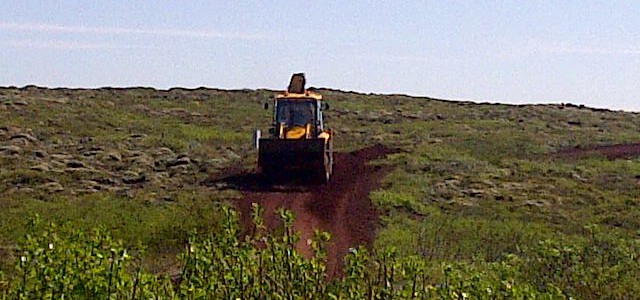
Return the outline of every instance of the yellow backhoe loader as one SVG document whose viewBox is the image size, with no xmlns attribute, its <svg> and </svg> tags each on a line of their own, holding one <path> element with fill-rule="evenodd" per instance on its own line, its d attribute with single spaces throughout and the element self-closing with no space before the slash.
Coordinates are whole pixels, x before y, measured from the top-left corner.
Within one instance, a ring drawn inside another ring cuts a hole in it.
<svg viewBox="0 0 640 300">
<path fill-rule="evenodd" d="M 333 169 L 333 156 L 332 137 L 333 133 L 330 129 L 326 129 L 323 120 L 323 110 L 328 108 L 321 95 L 304 89 L 305 82 L 304 73 L 293 74 L 287 91 L 276 94 L 273 100 L 273 123 L 267 136 L 262 137 L 260 129 L 256 131 L 254 138 L 255 145 L 258 150 L 258 157 L 257 164 L 259 172 L 271 178 L 286 177 L 294 176 L 302 180 L 326 183 L 330 180 Z M 269 109 L 269 104 L 265 103 L 265 109 Z"/>
</svg>

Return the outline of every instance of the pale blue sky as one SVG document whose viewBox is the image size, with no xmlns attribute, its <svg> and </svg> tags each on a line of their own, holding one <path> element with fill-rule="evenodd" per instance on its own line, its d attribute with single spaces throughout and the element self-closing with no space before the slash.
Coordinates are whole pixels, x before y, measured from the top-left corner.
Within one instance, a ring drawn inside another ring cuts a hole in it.
<svg viewBox="0 0 640 300">
<path fill-rule="evenodd" d="M 176 86 L 234 88 L 285 88 L 292 72 L 306 72 L 309 85 L 376 93 L 401 93 L 450 99 L 514 103 L 532 103 L 569 102 L 591 106 L 640 111 L 640 1 L 183 1 L 0 1 L 0 86 L 33 84 L 54 87 L 147 86 L 164 88 Z"/>
</svg>

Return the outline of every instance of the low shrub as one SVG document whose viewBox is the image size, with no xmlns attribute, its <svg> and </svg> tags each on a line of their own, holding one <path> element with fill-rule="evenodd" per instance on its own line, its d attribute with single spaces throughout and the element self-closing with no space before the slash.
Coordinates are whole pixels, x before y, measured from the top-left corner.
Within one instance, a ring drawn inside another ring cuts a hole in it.
<svg viewBox="0 0 640 300">
<path fill-rule="evenodd" d="M 327 274 L 325 245 L 330 241 L 330 234 L 318 231 L 310 242 L 314 254 L 309 258 L 303 256 L 294 249 L 300 235 L 292 230 L 295 216 L 289 211 L 279 211 L 284 226 L 275 233 L 268 233 L 261 218 L 262 208 L 253 206 L 254 227 L 247 236 L 240 230 L 236 211 L 227 207 L 223 209 L 226 221 L 219 232 L 204 235 L 193 232 L 185 249 L 179 256 L 182 271 L 174 276 L 151 274 L 142 267 L 139 258 L 144 255 L 143 249 L 126 249 L 122 243 L 113 239 L 105 228 L 99 227 L 87 233 L 67 225 L 59 226 L 53 223 L 44 224 L 35 216 L 19 248 L 14 275 L 6 279 L 0 275 L 0 294 L 3 299 L 150 299 L 395 299 L 562 299 L 568 297 L 556 286 L 565 284 L 549 272 L 543 284 L 533 279 L 535 275 L 528 272 L 545 272 L 550 259 L 544 255 L 556 252 L 542 244 L 539 261 L 521 258 L 514 255 L 500 262 L 471 265 L 466 263 L 452 264 L 434 263 L 415 256 L 400 256 L 393 248 L 373 255 L 363 248 L 351 249 L 345 258 L 344 276 L 332 280 Z"/>
</svg>

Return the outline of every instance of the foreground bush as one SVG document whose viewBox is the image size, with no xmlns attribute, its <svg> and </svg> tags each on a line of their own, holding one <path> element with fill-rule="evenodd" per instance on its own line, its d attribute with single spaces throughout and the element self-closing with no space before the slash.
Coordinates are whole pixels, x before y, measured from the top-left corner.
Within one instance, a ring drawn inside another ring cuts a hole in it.
<svg viewBox="0 0 640 300">
<path fill-rule="evenodd" d="M 47 223 L 44 229 L 35 218 L 29 233 L 20 246 L 15 269 L 11 278 L 0 277 L 0 298 L 5 299 L 391 299 L 558 299 L 568 298 L 555 284 L 563 284 L 562 279 L 541 281 L 526 281 L 524 275 L 532 271 L 548 272 L 548 263 L 559 258 L 555 256 L 548 259 L 543 255 L 535 262 L 513 256 L 499 263 L 457 264 L 436 264 L 414 257 L 400 258 L 391 250 L 371 256 L 365 248 L 352 249 L 345 259 L 344 277 L 330 280 L 326 272 L 325 257 L 325 244 L 330 241 L 327 233 L 317 232 L 311 243 L 314 253 L 313 258 L 305 258 L 293 249 L 300 237 L 291 229 L 295 216 L 285 211 L 280 212 L 284 227 L 275 234 L 267 234 L 260 217 L 260 208 L 256 206 L 253 212 L 256 226 L 246 238 L 240 231 L 235 210 L 224 209 L 227 219 L 222 231 L 205 236 L 194 233 L 180 258 L 182 265 L 181 276 L 174 277 L 153 275 L 141 268 L 138 259 L 142 252 L 132 253 L 119 242 L 112 239 L 103 227 L 88 233 L 76 230 L 68 226 L 57 227 Z M 557 253 L 552 249 L 539 249 L 544 253 Z"/>
</svg>

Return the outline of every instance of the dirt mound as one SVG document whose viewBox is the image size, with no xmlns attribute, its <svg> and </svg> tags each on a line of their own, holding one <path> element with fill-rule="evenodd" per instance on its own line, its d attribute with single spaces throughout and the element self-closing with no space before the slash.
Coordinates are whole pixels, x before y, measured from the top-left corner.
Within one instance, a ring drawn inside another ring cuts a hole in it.
<svg viewBox="0 0 640 300">
<path fill-rule="evenodd" d="M 620 144 L 612 145 L 596 146 L 585 148 L 571 148 L 562 150 L 554 154 L 558 157 L 563 158 L 576 159 L 593 156 L 603 156 L 609 159 L 615 159 L 624 158 L 626 159 L 640 157 L 640 143 L 632 143 L 630 144 Z"/>
<path fill-rule="evenodd" d="M 257 174 L 240 174 L 209 182 L 215 184 L 227 184 L 232 188 L 240 189 L 245 197 L 235 203 L 241 213 L 241 221 L 246 229 L 253 226 L 250 216 L 252 203 L 257 203 L 265 208 L 265 223 L 268 228 L 274 228 L 281 224 L 276 212 L 280 207 L 293 211 L 297 217 L 293 228 L 301 234 L 301 239 L 297 246 L 298 250 L 306 256 L 312 256 L 312 251 L 306 240 L 313 238 L 315 228 L 329 232 L 332 236 L 328 249 L 328 259 L 327 264 L 329 277 L 341 276 L 343 257 L 351 247 L 363 246 L 371 247 L 373 242 L 378 221 L 378 214 L 369 199 L 369 192 L 378 187 L 381 179 L 391 169 L 388 167 L 374 166 L 366 164 L 371 160 L 383 157 L 396 151 L 381 145 L 377 145 L 349 153 L 335 153 L 334 176 L 328 185 L 278 184 L 267 183 Z"/>
</svg>

